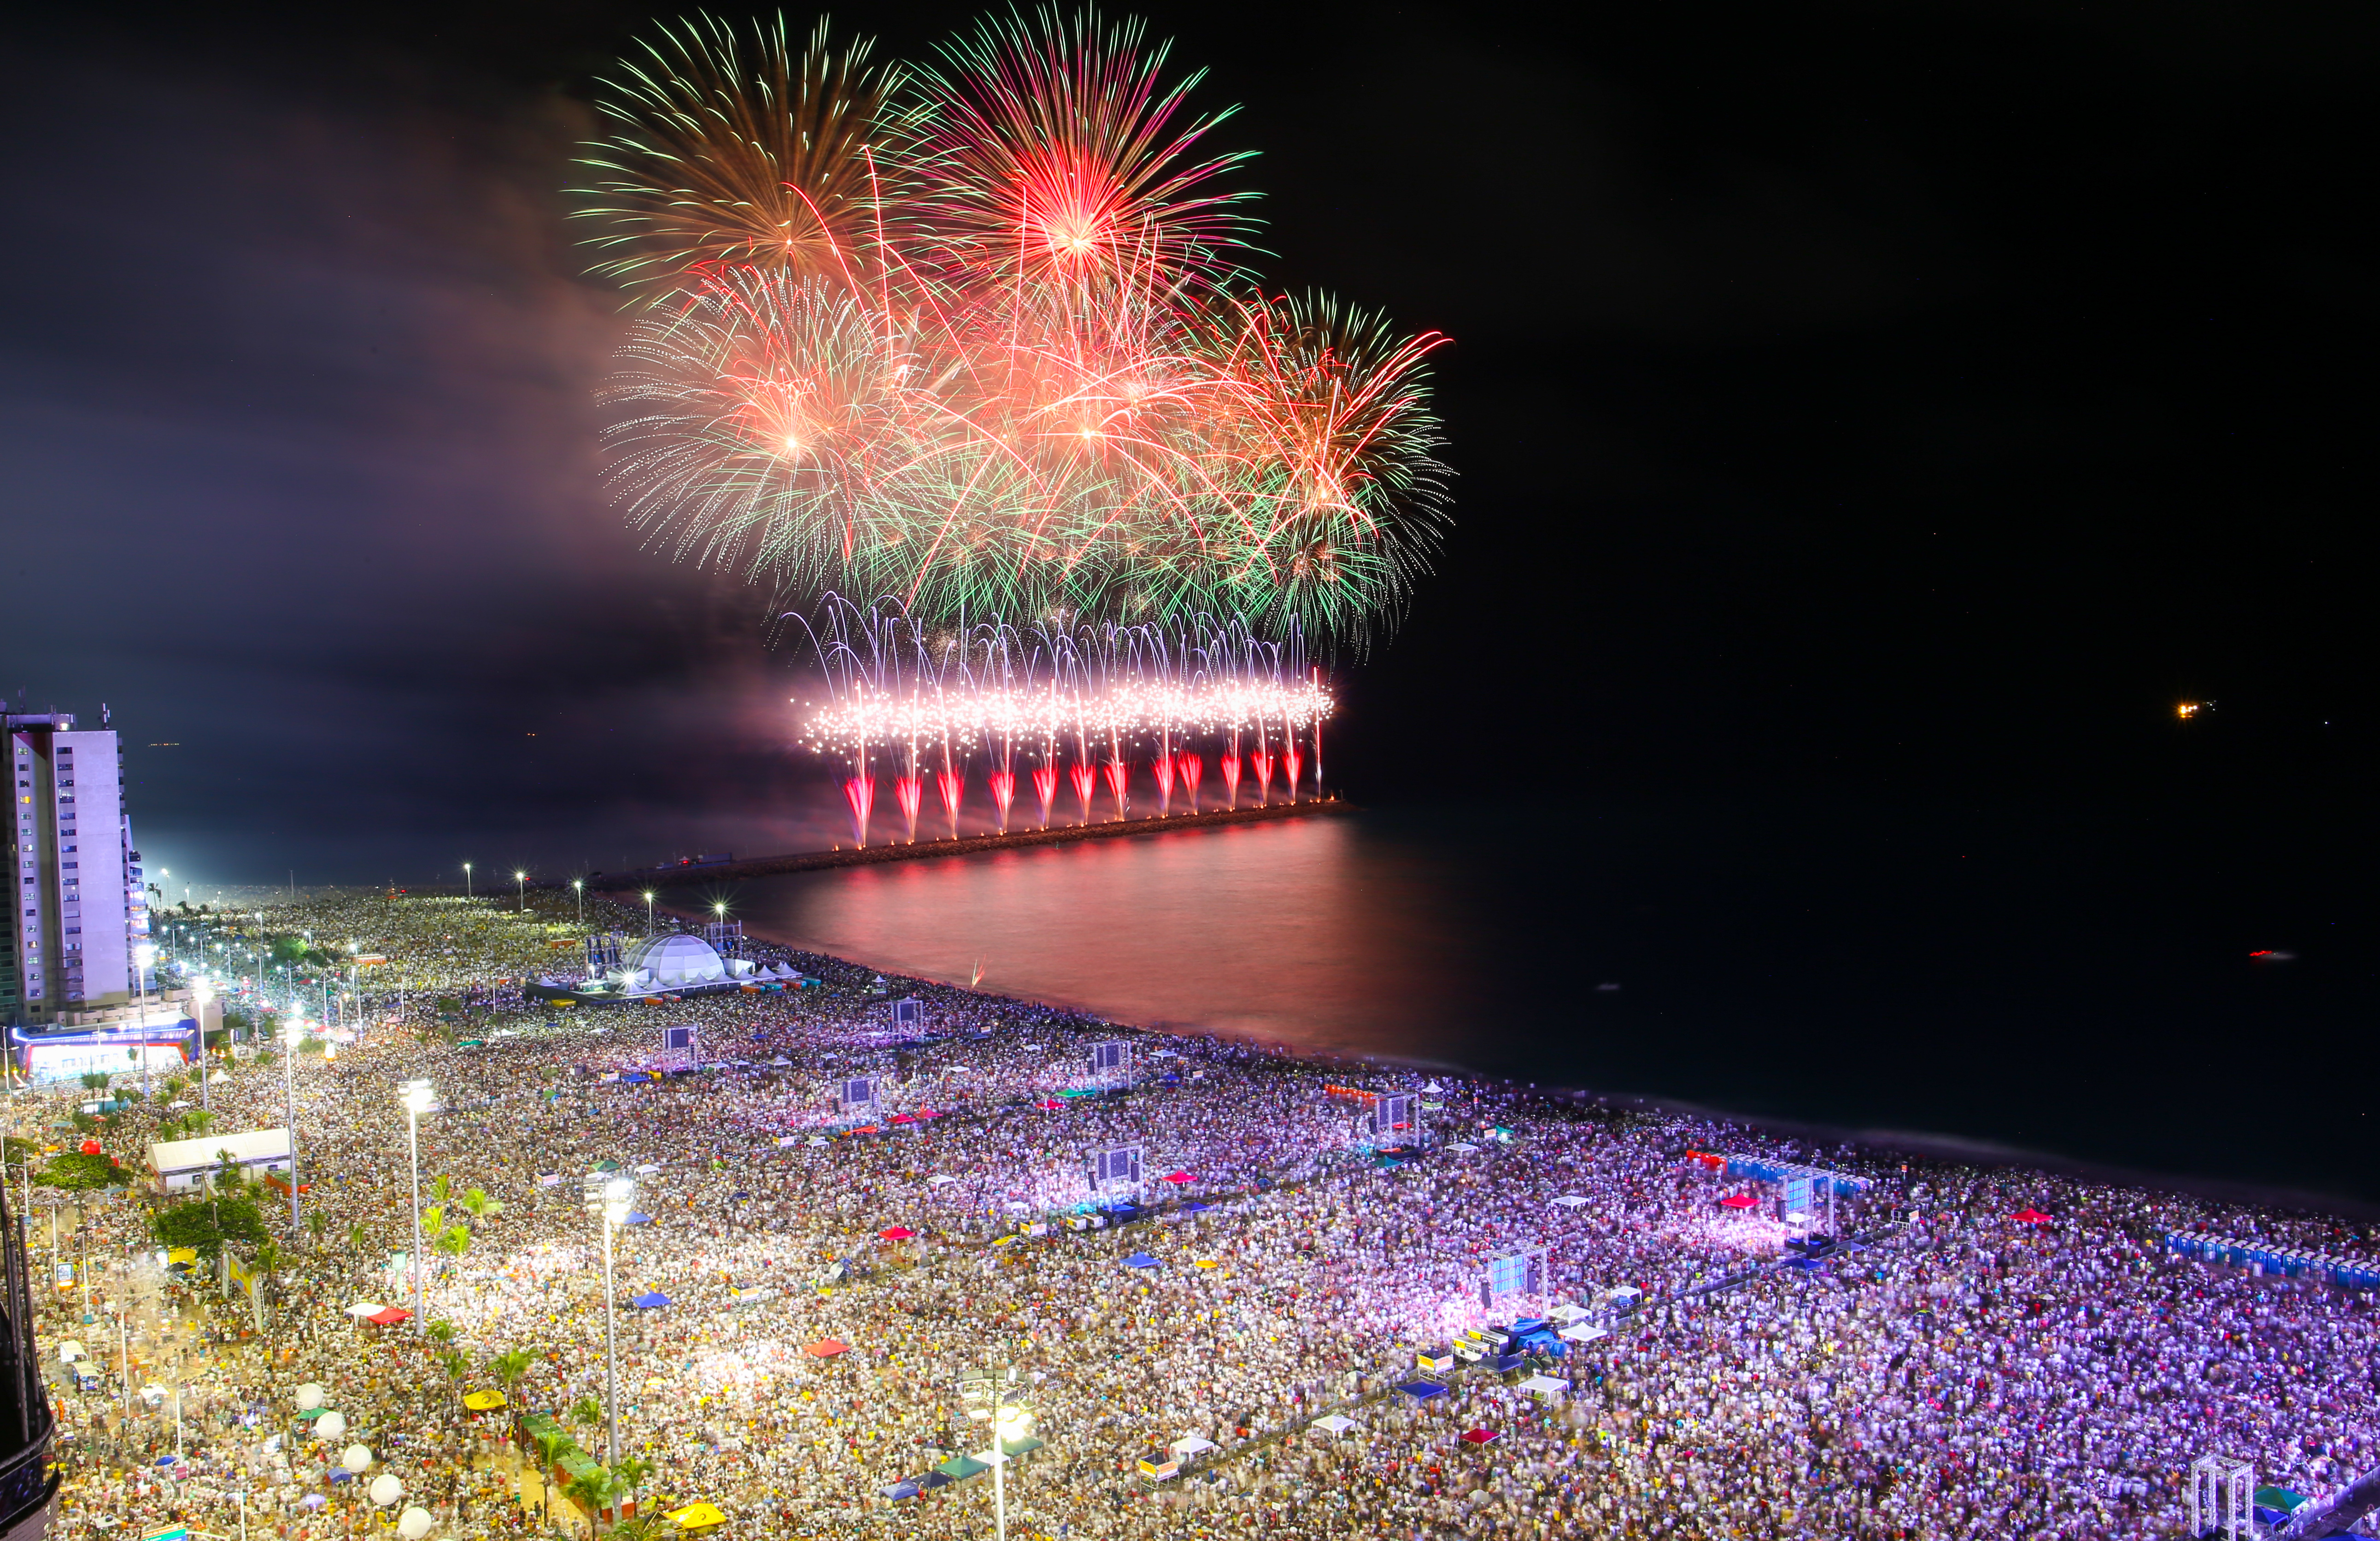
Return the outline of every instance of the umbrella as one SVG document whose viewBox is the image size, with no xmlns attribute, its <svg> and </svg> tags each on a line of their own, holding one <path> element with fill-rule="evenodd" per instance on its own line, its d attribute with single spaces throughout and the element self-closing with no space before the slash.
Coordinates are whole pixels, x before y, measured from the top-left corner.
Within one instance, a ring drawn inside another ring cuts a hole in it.
<svg viewBox="0 0 2380 1541">
<path fill-rule="evenodd" d="M 879 1232 L 880 1238 L 889 1241 L 905 1241 L 915 1237 L 917 1233 L 905 1227 L 896 1225 Z"/>
<path fill-rule="evenodd" d="M 637 1309 L 653 1309 L 666 1306 L 672 1304 L 670 1298 L 658 1292 L 650 1292 L 632 1297 L 630 1304 Z"/>
</svg>

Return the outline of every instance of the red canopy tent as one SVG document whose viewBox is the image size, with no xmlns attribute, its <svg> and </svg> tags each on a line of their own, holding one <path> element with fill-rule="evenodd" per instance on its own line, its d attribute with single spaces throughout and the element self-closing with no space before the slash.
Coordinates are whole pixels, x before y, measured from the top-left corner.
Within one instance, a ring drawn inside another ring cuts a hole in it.
<svg viewBox="0 0 2380 1541">
<path fill-rule="evenodd" d="M 904 1241 L 916 1238 L 917 1232 L 909 1229 L 896 1225 L 880 1231 L 880 1238 L 888 1241 Z"/>
<path fill-rule="evenodd" d="M 1195 1181 L 1195 1175 L 1185 1171 L 1177 1171 L 1163 1177 L 1163 1181 L 1178 1184 L 1184 1184 Z"/>
<path fill-rule="evenodd" d="M 2015 1213 L 2010 1218 L 2015 1222 L 2031 1225 L 2046 1224 L 2054 1217 L 2029 1207 Z"/>
<path fill-rule="evenodd" d="M 1058 1110 L 1062 1109 L 1067 1105 L 1063 1102 L 1055 1098 L 1045 1098 L 1034 1105 L 1038 1108 L 1046 1110 Z"/>
<path fill-rule="evenodd" d="M 847 1345 L 834 1339 L 823 1339 L 806 1345 L 803 1352 L 808 1355 L 823 1359 L 832 1357 L 847 1352 Z"/>
<path fill-rule="evenodd" d="M 898 1124 L 910 1123 L 916 1122 L 915 1118 L 910 1114 L 904 1113 L 893 1115 L 889 1122 L 892 1124 Z"/>
<path fill-rule="evenodd" d="M 1739 1210 L 1748 1209 L 1756 1206 L 1757 1200 L 1750 1195 L 1737 1194 L 1719 1200 L 1720 1206 Z"/>
<path fill-rule="evenodd" d="M 412 1313 L 403 1308 L 385 1306 L 363 1318 L 375 1324 L 385 1327 L 398 1325 L 411 1318 Z"/>
<path fill-rule="evenodd" d="M 1459 1436 L 1463 1442 L 1483 1446 L 1496 1440 L 1500 1436 L 1500 1431 L 1479 1428 L 1473 1428 Z"/>
</svg>

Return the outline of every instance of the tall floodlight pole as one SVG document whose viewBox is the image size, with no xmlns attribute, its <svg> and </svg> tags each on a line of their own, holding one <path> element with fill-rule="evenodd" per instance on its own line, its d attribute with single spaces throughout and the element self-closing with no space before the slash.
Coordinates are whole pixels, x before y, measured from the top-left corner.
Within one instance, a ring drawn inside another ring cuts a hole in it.
<svg viewBox="0 0 2380 1541">
<path fill-rule="evenodd" d="M 635 1185 L 631 1177 L 591 1172 L 583 1188 L 587 1213 L 602 1224 L 605 1309 L 607 1464 L 616 1465 L 619 1459 L 617 1418 L 614 1271 L 614 1232 L 629 1219 Z"/>
<path fill-rule="evenodd" d="M 517 869 L 515 874 L 516 881 L 516 909 L 525 911 L 525 872 Z"/>
<path fill-rule="evenodd" d="M 407 1080 L 400 1089 L 399 1099 L 407 1115 L 409 1159 L 413 1207 L 412 1268 L 414 1287 L 414 1316 L 418 1338 L 426 1334 L 425 1292 L 422 1267 L 422 1239 L 418 1135 L 419 1117 L 435 1108 L 435 1093 L 427 1079 Z"/>
<path fill-rule="evenodd" d="M 285 1099 L 286 1128 L 289 1148 L 289 1192 L 293 1244 L 298 1233 L 301 1216 L 298 1193 L 298 1138 L 294 1110 L 294 1067 L 303 1033 L 303 1021 L 294 1017 L 285 1026 Z"/>
<path fill-rule="evenodd" d="M 970 1404 L 968 1417 L 991 1424 L 992 1446 L 986 1453 L 994 1472 L 994 1503 L 996 1541 L 1005 1541 L 1004 1468 L 1010 1457 L 1008 1444 L 1031 1438 L 1034 1415 L 1020 1401 L 1026 1389 L 1013 1365 L 998 1372 L 978 1371 L 962 1379 L 962 1398 Z"/>
<path fill-rule="evenodd" d="M 649 890 L 644 892 L 643 897 L 648 906 L 648 938 L 653 934 L 654 923 L 653 913 L 654 892 Z"/>
<path fill-rule="evenodd" d="M 212 999 L 212 984 L 202 977 L 194 983 L 193 1001 L 197 1015 L 198 1043 L 202 1110 L 209 1110 L 209 1048 L 206 1036 L 206 1007 Z"/>
<path fill-rule="evenodd" d="M 465 862 L 462 867 L 466 876 L 467 900 L 471 896 L 471 883 L 472 863 Z"/>
<path fill-rule="evenodd" d="M 583 926 L 583 892 L 584 885 L 583 880 L 574 880 L 573 884 L 577 905 L 577 919 L 578 924 Z"/>
</svg>

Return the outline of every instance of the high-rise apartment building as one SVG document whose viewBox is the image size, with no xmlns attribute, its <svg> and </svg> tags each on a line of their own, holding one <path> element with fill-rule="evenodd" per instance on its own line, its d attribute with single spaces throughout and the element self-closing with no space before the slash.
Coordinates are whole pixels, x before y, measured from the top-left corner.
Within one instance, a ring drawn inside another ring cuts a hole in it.
<svg viewBox="0 0 2380 1541">
<path fill-rule="evenodd" d="M 13 902 L 0 923 L 0 1015 L 28 1027 L 48 1026 L 128 1003 L 146 990 L 150 925 L 144 878 L 123 805 L 122 756 L 113 730 L 77 731 L 72 713 L 6 714 L 6 766 L 15 801 L 11 838 Z"/>
</svg>

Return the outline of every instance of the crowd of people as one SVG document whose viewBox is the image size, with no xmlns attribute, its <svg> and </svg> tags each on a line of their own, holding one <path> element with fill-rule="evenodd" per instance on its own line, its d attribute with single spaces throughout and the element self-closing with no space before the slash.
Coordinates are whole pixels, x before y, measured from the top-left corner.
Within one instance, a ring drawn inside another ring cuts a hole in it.
<svg viewBox="0 0 2380 1541">
<path fill-rule="evenodd" d="M 708 1502 L 737 1535 L 989 1535 L 990 1476 L 929 1477 L 990 1445 L 960 1387 L 968 1371 L 1014 1369 L 1038 1447 L 1003 1472 L 1011 1527 L 1025 1535 L 2137 1537 L 2178 1533 L 2189 1462 L 2208 1452 L 2244 1459 L 2261 1482 L 2319 1495 L 2380 1461 L 2369 1297 L 2181 1259 L 2164 1237 L 2204 1230 L 2347 1256 L 2370 1253 L 2370 1237 L 2333 1219 L 1847 1147 L 1812 1149 L 1760 1131 L 1495 1081 L 1290 1057 L 1232 1039 L 1135 1033 L 1084 1016 L 757 945 L 818 983 L 614 1007 L 558 1007 L 518 993 L 580 929 L 570 893 L 504 902 L 355 897 L 266 910 L 261 928 L 385 958 L 384 986 L 330 1013 L 358 1030 L 291 1066 L 228 1057 L 207 1092 L 217 1132 L 278 1127 L 295 1077 L 301 1215 L 259 1297 L 163 1271 L 138 1195 L 64 1204 L 60 1256 L 98 1261 L 43 1308 L 45 1358 L 71 1340 L 104 1369 L 90 1390 L 59 1369 L 61 1520 L 116 1529 L 164 1523 L 316 1541 L 358 1529 L 370 1474 L 389 1471 L 448 1537 L 496 1537 L 585 1521 L 543 1482 L 514 1415 L 550 1409 L 604 1462 L 606 1399 L 644 1516 Z M 1812 1261 L 1772 1189 L 1706 1153 L 1803 1163 L 1866 1180 L 1838 1214 L 1839 1246 Z M 420 1120 L 419 1182 L 468 1244 L 422 1255 L 417 1320 L 372 1326 L 351 1306 L 416 1307 L 414 1175 L 397 1086 L 426 1077 L 442 1107 Z M 1469 1329 L 1548 1313 L 1575 1325 L 1560 1356 L 1424 1371 L 1420 1362 Z M 580 1184 L 599 1166 L 636 1183 L 613 1245 L 615 1353 L 607 1363 L 603 1221 L 589 1218 Z M 1538 1292 L 1482 1301 L 1489 1257 L 1543 1247 Z M 103 1136 L 129 1167 L 170 1107 L 161 1092 Z M 1424 1130 L 1375 1134 L 1364 1091 L 1413 1091 Z M 29 1094 L 10 1106 L 11 1132 L 55 1145 L 64 1101 Z M 1094 1183 L 1094 1153 L 1138 1147 L 1137 1195 Z M 317 1383 L 348 1433 L 314 1439 L 294 1397 Z M 512 1350 L 529 1357 L 503 1410 L 469 1411 Z M 645 916 L 588 899 L 595 922 L 641 931 Z M 1122 1040 L 1125 1066 L 1094 1074 L 1090 1045 Z M 346 1442 L 374 1456 L 364 1480 L 340 1474 Z M 877 1083 L 874 1103 L 842 1105 L 856 1075 Z M 663 1047 L 671 1025 L 696 1026 L 694 1050 Z M 1175 1475 L 1142 1471 L 1187 1443 Z"/>
</svg>

